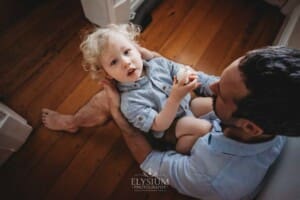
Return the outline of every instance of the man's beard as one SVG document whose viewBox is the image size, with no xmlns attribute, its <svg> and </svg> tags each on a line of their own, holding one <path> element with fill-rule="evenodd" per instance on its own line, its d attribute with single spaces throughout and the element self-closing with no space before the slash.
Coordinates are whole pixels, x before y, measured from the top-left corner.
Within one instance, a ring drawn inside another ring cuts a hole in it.
<svg viewBox="0 0 300 200">
<path fill-rule="evenodd" d="M 217 97 L 218 96 L 214 95 L 212 97 L 213 103 L 212 107 L 213 105 L 213 110 L 217 117 L 220 118 L 218 114 L 217 115 L 216 107 L 216 103 Z"/>
<path fill-rule="evenodd" d="M 216 110 L 216 104 L 217 96 L 213 95 L 215 96 L 212 96 L 213 104 L 213 111 L 214 111 L 216 116 L 221 120 L 220 124 L 222 128 L 223 131 L 225 128 L 235 127 L 237 126 L 231 123 L 225 122 L 224 123 L 224 119 L 222 120 L 218 114 Z"/>
</svg>

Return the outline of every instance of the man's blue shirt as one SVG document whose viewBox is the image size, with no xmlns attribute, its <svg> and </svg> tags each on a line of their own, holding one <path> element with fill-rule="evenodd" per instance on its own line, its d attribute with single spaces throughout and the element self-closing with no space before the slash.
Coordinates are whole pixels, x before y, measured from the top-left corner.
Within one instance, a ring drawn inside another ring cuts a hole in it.
<svg viewBox="0 0 300 200">
<path fill-rule="evenodd" d="M 192 149 L 190 155 L 183 155 L 173 151 L 162 152 L 152 151 L 140 166 L 142 170 L 156 177 L 162 177 L 168 180 L 169 184 L 183 194 L 194 197 L 204 199 L 224 199 L 228 200 L 243 199 L 252 199 L 255 195 L 259 185 L 271 165 L 279 155 L 285 142 L 285 137 L 281 136 L 277 136 L 271 140 L 262 143 L 250 144 L 242 143 L 224 136 L 219 124 L 220 120 L 216 118 L 211 121 L 213 125 L 213 129 L 204 136 L 198 139 Z"/>
</svg>

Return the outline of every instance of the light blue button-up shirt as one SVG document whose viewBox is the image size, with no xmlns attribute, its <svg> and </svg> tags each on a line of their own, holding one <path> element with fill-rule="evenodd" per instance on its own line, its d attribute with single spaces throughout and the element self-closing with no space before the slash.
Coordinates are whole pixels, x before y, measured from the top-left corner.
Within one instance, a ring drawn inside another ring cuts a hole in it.
<svg viewBox="0 0 300 200">
<path fill-rule="evenodd" d="M 197 140 L 191 151 L 191 155 L 183 155 L 173 151 L 162 152 L 152 151 L 141 165 L 141 169 L 150 174 L 156 177 L 163 177 L 173 187 L 183 194 L 194 197 L 204 199 L 223 199 L 227 200 L 246 199 L 252 199 L 258 190 L 258 187 L 270 166 L 280 154 L 285 142 L 285 137 L 281 136 L 277 136 L 271 140 L 263 143 L 251 144 L 242 143 L 231 139 L 223 135 L 218 119 L 211 120 L 213 127 L 212 131 Z"/>
<path fill-rule="evenodd" d="M 149 132 L 156 116 L 163 108 L 170 94 L 172 88 L 174 75 L 176 77 L 179 68 L 184 66 L 183 65 L 172 61 L 162 57 L 158 57 L 144 62 L 144 67 L 146 71 L 146 75 L 142 77 L 135 82 L 129 83 L 118 83 L 117 87 L 121 94 L 121 103 L 120 107 L 121 111 L 127 120 L 135 127 L 144 132 Z M 210 96 L 213 94 L 209 88 L 209 85 L 219 79 L 218 77 L 208 75 L 202 72 L 197 72 L 198 80 L 201 84 L 195 92 L 204 96 Z M 176 118 L 180 117 L 193 115 L 189 106 L 191 98 L 188 93 L 182 100 L 176 114 Z M 154 136 L 158 137 L 162 137 L 164 133 L 159 133 L 155 132 Z"/>
<path fill-rule="evenodd" d="M 139 129 L 144 132 L 149 132 L 156 116 L 163 108 L 170 94 L 172 87 L 173 83 L 173 79 L 176 75 L 180 67 L 183 67 L 183 65 L 174 62 L 162 57 L 158 57 L 148 61 L 144 61 L 144 70 L 146 70 L 146 75 L 142 77 L 135 82 L 129 83 L 118 83 L 117 85 L 118 89 L 121 93 L 121 103 L 120 107 L 121 111 L 127 120 L 135 127 Z M 191 99 L 190 95 L 186 95 L 182 100 L 176 114 L 176 118 L 181 117 L 187 115 L 193 115 L 191 111 L 189 105 Z M 164 133 L 157 133 L 157 132 L 153 135 L 157 137 L 162 137 Z"/>
</svg>

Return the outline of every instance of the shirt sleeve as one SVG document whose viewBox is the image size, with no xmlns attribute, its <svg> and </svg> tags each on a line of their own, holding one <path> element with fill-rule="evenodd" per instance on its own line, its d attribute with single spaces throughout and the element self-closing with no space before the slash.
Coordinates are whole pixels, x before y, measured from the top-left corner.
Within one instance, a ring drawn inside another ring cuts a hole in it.
<svg viewBox="0 0 300 200">
<path fill-rule="evenodd" d="M 212 96 L 213 94 L 213 92 L 211 91 L 209 86 L 213 83 L 219 81 L 219 77 L 211 75 L 208 75 L 202 72 L 197 72 L 198 80 L 201 84 L 201 85 L 193 91 L 199 96 Z"/>
<path fill-rule="evenodd" d="M 160 152 L 156 151 L 152 151 L 140 166 L 142 170 L 151 175 L 157 178 L 170 185 L 174 188 L 180 193 L 195 197 L 205 198 L 210 196 L 214 193 L 208 178 L 206 175 L 197 171 L 195 167 L 195 162 L 191 161 L 190 156 L 180 154 L 174 151 Z"/>
<path fill-rule="evenodd" d="M 170 74 L 172 78 L 177 75 L 178 72 L 181 67 L 184 67 L 184 65 L 179 63 L 177 63 L 168 59 L 164 57 L 161 57 L 160 60 L 161 61 L 160 65 L 164 67 L 167 67 L 169 69 L 170 73 Z"/>
<path fill-rule="evenodd" d="M 135 127 L 144 132 L 148 132 L 150 131 L 155 118 L 157 115 L 157 111 L 150 107 L 144 105 L 131 103 L 127 102 L 122 102 L 121 105 L 121 110 L 126 119 Z"/>
<path fill-rule="evenodd" d="M 177 63 L 173 61 L 168 60 L 169 64 L 171 67 L 171 73 L 172 77 L 177 76 L 177 74 L 180 68 L 184 67 L 184 65 L 179 63 Z"/>
</svg>

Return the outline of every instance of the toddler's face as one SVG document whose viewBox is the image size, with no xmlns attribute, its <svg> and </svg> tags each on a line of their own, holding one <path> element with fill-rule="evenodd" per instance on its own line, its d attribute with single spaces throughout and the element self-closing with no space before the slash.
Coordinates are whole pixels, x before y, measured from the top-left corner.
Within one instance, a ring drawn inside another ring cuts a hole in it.
<svg viewBox="0 0 300 200">
<path fill-rule="evenodd" d="M 116 80 L 123 83 L 133 82 L 137 80 L 141 77 L 143 70 L 143 63 L 140 52 L 137 49 L 133 42 L 128 39 L 121 34 L 117 33 L 113 33 L 109 36 L 106 47 L 100 59 L 100 61 L 107 75 Z"/>
</svg>

